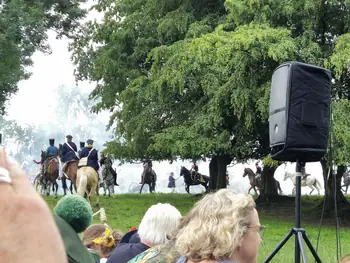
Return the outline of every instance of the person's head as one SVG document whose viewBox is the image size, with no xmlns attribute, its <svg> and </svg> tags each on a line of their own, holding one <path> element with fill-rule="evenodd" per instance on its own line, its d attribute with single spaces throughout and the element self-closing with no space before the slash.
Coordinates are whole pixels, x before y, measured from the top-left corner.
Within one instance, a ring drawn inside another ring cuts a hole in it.
<svg viewBox="0 0 350 263">
<path fill-rule="evenodd" d="M 350 254 L 346 254 L 348 255 L 343 256 L 341 259 L 340 263 L 350 263 Z"/>
<path fill-rule="evenodd" d="M 87 140 L 87 146 L 88 148 L 92 148 L 93 146 L 94 141 L 92 139 L 88 139 L 90 140 Z"/>
<path fill-rule="evenodd" d="M 70 135 L 67 135 L 66 138 L 66 142 L 72 142 L 72 138 L 74 138 Z"/>
<path fill-rule="evenodd" d="M 204 198 L 197 202 L 188 214 L 182 218 L 176 240 L 176 246 L 180 254 L 192 261 L 197 262 L 204 260 L 213 260 L 217 261 L 228 260 L 235 262 L 248 263 L 255 263 L 257 258 L 258 250 L 261 243 L 261 239 L 259 232 L 261 227 L 253 198 L 249 195 L 241 194 L 234 194 L 231 190 L 223 189 L 211 194 L 207 194 Z"/>
<path fill-rule="evenodd" d="M 138 230 L 138 234 L 140 238 L 141 242 L 151 247 L 157 245 L 161 244 L 165 244 L 169 241 L 168 234 L 176 231 L 180 223 L 180 220 L 182 216 L 180 212 L 173 205 L 159 203 L 150 207 L 145 214 L 139 226 Z"/>
<path fill-rule="evenodd" d="M 55 140 L 53 139 L 49 139 L 49 144 L 50 146 L 54 146 L 54 144 Z"/>
<path fill-rule="evenodd" d="M 80 147 L 82 150 L 85 146 L 85 142 L 80 142 Z"/>
<path fill-rule="evenodd" d="M 83 244 L 88 248 L 92 249 L 98 252 L 101 258 L 106 258 L 112 251 L 116 246 L 116 242 L 113 233 L 113 231 L 105 225 L 103 224 L 93 224 L 88 227 L 84 232 L 82 240 Z"/>
</svg>

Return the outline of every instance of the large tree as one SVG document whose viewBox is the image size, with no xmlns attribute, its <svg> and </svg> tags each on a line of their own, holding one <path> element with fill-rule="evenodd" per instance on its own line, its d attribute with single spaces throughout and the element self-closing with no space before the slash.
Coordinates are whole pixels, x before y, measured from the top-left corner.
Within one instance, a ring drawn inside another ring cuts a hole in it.
<svg viewBox="0 0 350 263">
<path fill-rule="evenodd" d="M 53 30 L 57 33 L 57 37 L 67 36 L 71 37 L 77 27 L 81 18 L 85 17 L 86 11 L 80 8 L 80 4 L 86 2 L 86 0 L 3 0 L 0 5 L 0 25 L 1 29 L 0 42 L 0 54 L 1 58 L 0 73 L 0 116 L 5 112 L 5 102 L 9 99 L 11 95 L 17 91 L 17 85 L 19 81 L 30 77 L 30 72 L 26 69 L 33 64 L 31 57 L 35 51 L 50 52 L 50 48 L 47 42 L 47 30 Z"/>
<path fill-rule="evenodd" d="M 341 58 L 332 57 L 339 37 L 347 32 L 349 17 L 347 2 L 306 0 L 302 1 L 265 1 L 237 0 L 196 2 L 192 1 L 142 1 L 112 0 L 99 3 L 95 9 L 106 12 L 102 23 L 91 22 L 83 27 L 74 44 L 73 60 L 77 66 L 77 78 L 97 81 L 98 85 L 90 97 L 101 99 L 94 110 L 108 109 L 112 112 L 111 123 L 117 123 L 116 140 L 109 143 L 109 148 L 117 157 L 128 160 L 137 159 L 148 156 L 155 159 L 198 158 L 204 155 L 212 158 L 210 170 L 221 174 L 211 182 L 213 187 L 223 187 L 226 165 L 233 159 L 240 161 L 266 156 L 269 152 L 268 121 L 268 110 L 271 75 L 276 66 L 287 60 L 297 60 L 333 69 Z M 343 94 L 347 86 L 342 70 L 337 80 L 337 94 Z"/>
</svg>

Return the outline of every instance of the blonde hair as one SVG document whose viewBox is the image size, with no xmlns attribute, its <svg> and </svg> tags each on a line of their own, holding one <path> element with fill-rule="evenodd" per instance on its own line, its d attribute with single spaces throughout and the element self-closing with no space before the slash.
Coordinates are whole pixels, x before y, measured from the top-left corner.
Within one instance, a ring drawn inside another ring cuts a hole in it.
<svg viewBox="0 0 350 263">
<path fill-rule="evenodd" d="M 242 194 L 235 194 L 230 190 L 226 189 L 222 189 L 214 193 L 208 194 L 196 203 L 187 215 L 182 219 L 176 239 L 175 245 L 180 254 L 190 260 L 196 262 L 206 259 L 220 261 L 229 259 L 240 244 L 242 237 L 246 233 L 250 218 L 249 217 L 255 208 L 255 203 L 253 199 L 250 195 Z"/>
<path fill-rule="evenodd" d="M 350 254 L 346 254 L 348 255 L 343 256 L 341 259 L 340 263 L 350 263 Z"/>
<path fill-rule="evenodd" d="M 94 241 L 95 239 L 104 237 L 106 238 L 105 239 L 101 245 L 101 249 L 104 254 L 108 254 L 116 247 L 119 242 L 121 238 L 121 234 L 117 231 L 115 231 L 111 230 L 113 236 L 109 237 L 105 237 L 106 227 L 107 228 L 111 229 L 107 226 L 103 224 L 94 224 L 92 225 L 91 225 L 84 231 L 82 241 L 85 247 L 90 248 L 95 243 Z M 114 242 L 113 246 L 108 247 L 107 244 L 112 243 L 113 240 Z M 117 236 L 118 240 L 115 240 Z"/>
<path fill-rule="evenodd" d="M 169 240 L 169 235 L 178 228 L 182 216 L 178 209 L 173 206 L 169 204 L 159 203 L 150 207 L 145 214 L 139 226 L 138 230 L 138 234 L 140 238 L 141 242 L 145 242 L 154 246 L 161 244 L 166 244 Z"/>
</svg>

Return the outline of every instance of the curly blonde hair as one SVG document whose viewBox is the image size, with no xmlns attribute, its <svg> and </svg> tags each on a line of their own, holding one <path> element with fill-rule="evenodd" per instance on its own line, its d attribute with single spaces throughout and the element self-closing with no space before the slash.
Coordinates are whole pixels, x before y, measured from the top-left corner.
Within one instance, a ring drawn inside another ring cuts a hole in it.
<svg viewBox="0 0 350 263">
<path fill-rule="evenodd" d="M 249 217 L 255 208 L 255 203 L 253 199 L 250 195 L 242 194 L 235 194 L 230 190 L 226 189 L 222 189 L 214 193 L 208 194 L 196 203 L 189 213 L 182 218 L 175 244 L 180 254 L 192 261 L 197 262 L 206 259 L 220 261 L 231 258 L 237 247 L 239 247 L 241 239 L 246 232 L 249 224 Z"/>
</svg>

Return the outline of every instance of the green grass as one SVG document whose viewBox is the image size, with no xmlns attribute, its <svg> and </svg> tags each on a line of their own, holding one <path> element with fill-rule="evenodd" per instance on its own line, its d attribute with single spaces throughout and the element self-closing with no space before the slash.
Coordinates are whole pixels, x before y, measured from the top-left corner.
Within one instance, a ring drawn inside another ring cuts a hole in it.
<svg viewBox="0 0 350 263">
<path fill-rule="evenodd" d="M 159 202 L 165 203 L 169 203 L 177 207 L 181 212 L 184 215 L 200 197 L 192 196 L 181 194 L 144 194 L 140 195 L 136 194 L 127 194 L 123 195 L 118 195 L 114 198 L 100 197 L 101 206 L 105 209 L 107 217 L 107 223 L 114 229 L 118 229 L 125 233 L 132 227 L 137 227 L 143 215 L 150 206 Z M 262 262 L 294 225 L 294 204 L 278 207 L 275 206 L 267 208 L 258 208 L 261 224 L 266 226 L 262 244 L 260 248 L 258 262 Z M 326 226 L 322 227 L 319 243 L 318 254 L 323 262 L 330 263 L 337 262 L 336 257 L 336 238 L 335 223 L 333 224 L 328 221 Z M 316 205 L 321 201 L 320 197 L 311 196 L 305 196 L 302 200 L 303 208 L 302 221 L 302 225 L 306 230 L 312 244 L 316 247 L 318 231 L 319 218 L 310 217 L 310 208 Z M 294 262 L 294 236 L 287 243 L 280 251 L 271 262 L 284 263 L 290 263 Z M 343 227 L 340 229 L 341 245 L 343 255 L 350 253 L 350 228 Z M 53 209 L 58 200 L 51 197 L 44 197 L 51 209 Z M 309 258 L 309 262 L 314 262 L 311 255 L 308 251 Z M 99 223 L 99 218 L 97 215 L 93 223 Z M 303 221 L 303 217 L 307 217 L 307 222 Z"/>
</svg>

